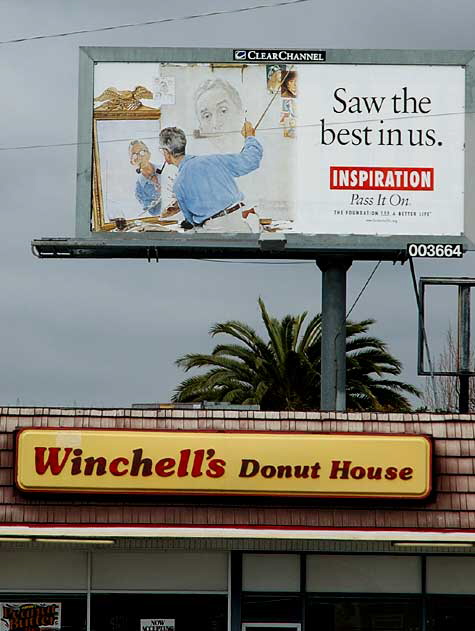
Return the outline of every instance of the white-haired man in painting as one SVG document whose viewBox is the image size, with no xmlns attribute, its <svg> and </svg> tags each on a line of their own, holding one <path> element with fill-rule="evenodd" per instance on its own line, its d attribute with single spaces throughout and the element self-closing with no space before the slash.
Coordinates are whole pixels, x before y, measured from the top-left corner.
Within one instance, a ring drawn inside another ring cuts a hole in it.
<svg viewBox="0 0 475 631">
<path fill-rule="evenodd" d="M 135 194 L 136 198 L 142 207 L 144 213 L 154 216 L 159 215 L 161 211 L 161 180 L 160 178 L 162 170 L 155 164 L 151 162 L 151 154 L 147 145 L 142 140 L 132 140 L 129 145 L 129 157 L 130 163 L 135 169 L 138 175 L 135 188 Z"/>
</svg>

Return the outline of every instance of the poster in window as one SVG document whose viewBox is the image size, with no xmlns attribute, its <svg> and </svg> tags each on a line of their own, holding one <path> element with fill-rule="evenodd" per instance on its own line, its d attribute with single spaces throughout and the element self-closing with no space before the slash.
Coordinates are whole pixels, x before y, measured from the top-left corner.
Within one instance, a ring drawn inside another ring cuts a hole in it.
<svg viewBox="0 0 475 631">
<path fill-rule="evenodd" d="M 0 602 L 0 631 L 59 631 L 61 628 L 61 603 L 57 602 L 25 602 L 21 603 L 17 602 Z"/>
<path fill-rule="evenodd" d="M 165 619 L 156 618 L 152 619 L 140 619 L 140 631 L 175 631 L 175 619 Z"/>
</svg>

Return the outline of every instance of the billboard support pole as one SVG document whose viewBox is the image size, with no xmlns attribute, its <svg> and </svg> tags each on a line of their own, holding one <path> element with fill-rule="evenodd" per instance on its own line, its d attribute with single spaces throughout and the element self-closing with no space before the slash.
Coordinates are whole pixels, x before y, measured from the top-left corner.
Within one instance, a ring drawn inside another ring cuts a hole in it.
<svg viewBox="0 0 475 631">
<path fill-rule="evenodd" d="M 459 378 L 459 413 L 469 413 L 470 359 L 470 285 L 459 285 L 458 290 L 458 370 L 460 371 Z"/>
<path fill-rule="evenodd" d="M 321 358 L 321 411 L 346 411 L 346 279 L 347 271 L 351 265 L 351 259 L 330 257 L 316 261 L 318 266 L 322 272 L 322 325 Z"/>
</svg>

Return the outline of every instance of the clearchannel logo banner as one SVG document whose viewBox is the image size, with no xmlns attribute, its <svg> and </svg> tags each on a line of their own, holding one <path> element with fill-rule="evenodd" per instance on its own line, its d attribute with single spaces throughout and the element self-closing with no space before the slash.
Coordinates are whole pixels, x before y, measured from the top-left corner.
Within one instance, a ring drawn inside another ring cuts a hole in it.
<svg viewBox="0 0 475 631">
<path fill-rule="evenodd" d="M 271 49 L 267 50 L 263 49 L 240 49 L 233 51 L 233 56 L 235 61 L 261 62 L 298 63 L 310 62 L 308 63 L 322 62 L 326 61 L 326 51 L 308 50 L 281 50 Z"/>
<path fill-rule="evenodd" d="M 93 127 L 94 131 L 92 229 L 97 232 L 159 232 L 164 235 L 215 233 L 266 233 L 389 235 L 462 235 L 464 225 L 464 159 L 465 69 L 458 65 L 323 64 L 322 51 L 281 51 L 235 50 L 233 63 L 96 62 L 94 69 Z M 321 55 L 314 63 L 305 63 L 297 55 Z"/>
</svg>

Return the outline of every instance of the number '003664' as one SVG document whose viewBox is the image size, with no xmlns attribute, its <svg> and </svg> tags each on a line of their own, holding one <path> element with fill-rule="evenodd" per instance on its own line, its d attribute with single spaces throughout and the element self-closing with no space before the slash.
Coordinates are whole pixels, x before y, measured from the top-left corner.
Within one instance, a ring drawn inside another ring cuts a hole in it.
<svg viewBox="0 0 475 631">
<path fill-rule="evenodd" d="M 430 244 L 422 243 L 410 243 L 407 248 L 408 255 L 411 257 L 445 258 L 462 258 L 463 256 L 462 244 L 442 244 L 428 243 Z"/>
</svg>

